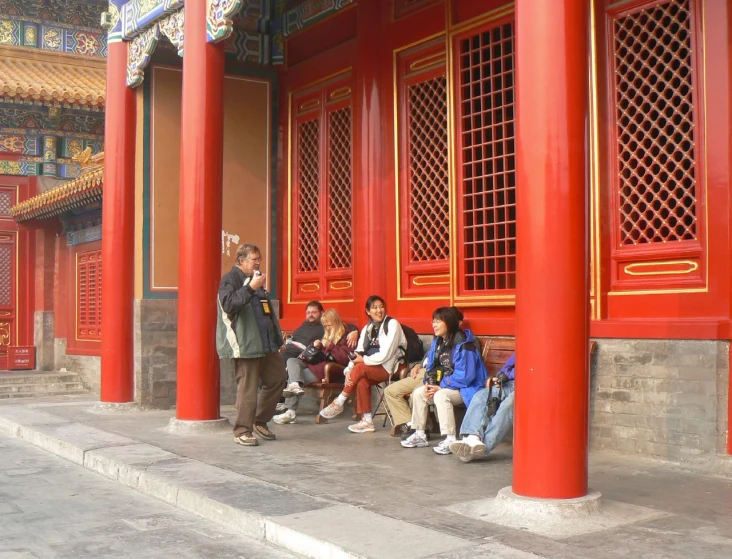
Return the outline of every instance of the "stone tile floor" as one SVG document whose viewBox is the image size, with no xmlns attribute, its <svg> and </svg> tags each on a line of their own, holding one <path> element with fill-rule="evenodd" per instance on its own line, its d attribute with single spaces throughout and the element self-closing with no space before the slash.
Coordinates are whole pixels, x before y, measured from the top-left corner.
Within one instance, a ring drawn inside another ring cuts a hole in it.
<svg viewBox="0 0 732 559">
<path fill-rule="evenodd" d="M 623 454 L 596 452 L 590 454 L 590 486 L 611 500 L 664 512 L 661 517 L 608 530 L 561 539 L 539 536 L 448 511 L 447 507 L 496 495 L 499 489 L 511 484 L 512 446 L 504 443 L 486 458 L 466 464 L 451 456 L 438 456 L 429 449 L 404 449 L 383 428 L 370 435 L 355 435 L 346 430 L 351 418 L 339 418 L 326 425 L 314 425 L 314 415 L 300 416 L 296 425 L 271 425 L 279 440 L 249 449 L 233 444 L 229 432 L 190 436 L 171 435 L 163 429 L 175 411 L 145 411 L 105 416 L 88 412 L 92 403 L 77 399 L 33 402 L 34 408 L 66 420 L 81 423 L 158 447 L 167 451 L 309 496 L 357 507 L 378 514 L 397 523 L 405 522 L 474 543 L 470 550 L 441 553 L 439 557 L 475 556 L 477 546 L 486 545 L 485 552 L 494 556 L 616 559 L 620 557 L 664 558 L 732 558 L 732 480 L 686 472 L 670 465 Z M 225 406 L 221 412 L 230 417 L 234 409 Z M 496 555 L 497 548 L 506 551 Z"/>
</svg>

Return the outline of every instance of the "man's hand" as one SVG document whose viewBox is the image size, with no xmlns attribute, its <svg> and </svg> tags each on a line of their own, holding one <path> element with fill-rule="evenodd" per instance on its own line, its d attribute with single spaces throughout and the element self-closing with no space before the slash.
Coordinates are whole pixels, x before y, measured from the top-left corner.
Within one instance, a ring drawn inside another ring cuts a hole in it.
<svg viewBox="0 0 732 559">
<path fill-rule="evenodd" d="M 492 386 L 497 386 L 499 385 L 499 381 L 497 376 L 492 376 L 494 377 L 489 377 L 486 381 L 485 388 L 489 388 Z"/>
<path fill-rule="evenodd" d="M 356 354 L 356 357 L 351 361 L 355 364 L 363 363 L 364 361 L 364 359 L 362 355 L 360 354 Z"/>
<path fill-rule="evenodd" d="M 257 290 L 266 284 L 266 276 L 264 273 L 259 275 L 255 275 L 252 279 L 249 284 L 253 290 Z"/>
<path fill-rule="evenodd" d="M 436 392 L 440 390 L 441 389 L 439 385 L 426 385 L 426 387 L 425 392 L 428 399 L 433 398 Z"/>
<path fill-rule="evenodd" d="M 412 379 L 416 379 L 422 369 L 421 364 L 417 364 L 410 370 L 410 375 Z"/>
<path fill-rule="evenodd" d="M 359 336 L 359 332 L 354 330 L 354 331 L 349 332 L 347 336 L 347 346 L 352 349 L 356 347 L 358 342 Z"/>
</svg>

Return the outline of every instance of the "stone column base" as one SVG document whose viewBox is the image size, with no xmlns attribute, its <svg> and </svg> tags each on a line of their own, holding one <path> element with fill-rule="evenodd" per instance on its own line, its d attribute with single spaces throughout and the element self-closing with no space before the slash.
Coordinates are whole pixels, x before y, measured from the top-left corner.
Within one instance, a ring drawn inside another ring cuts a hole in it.
<svg viewBox="0 0 732 559">
<path fill-rule="evenodd" d="M 600 492 L 592 491 L 583 497 L 572 499 L 543 499 L 519 496 L 514 493 L 511 487 L 505 487 L 499 491 L 495 499 L 487 499 L 458 504 L 448 508 L 453 511 L 483 521 L 523 530 L 543 536 L 558 539 L 609 529 L 668 514 L 644 507 L 602 499 Z"/>
<path fill-rule="evenodd" d="M 182 420 L 175 418 L 171 418 L 165 429 L 168 433 L 184 435 L 199 434 L 206 434 L 226 430 L 231 430 L 232 426 L 227 418 L 221 418 L 214 420 Z"/>
<path fill-rule="evenodd" d="M 96 402 L 92 408 L 88 410 L 90 413 L 105 414 L 123 414 L 133 412 L 140 411 L 140 407 L 138 403 L 134 402 L 120 403 Z"/>
</svg>

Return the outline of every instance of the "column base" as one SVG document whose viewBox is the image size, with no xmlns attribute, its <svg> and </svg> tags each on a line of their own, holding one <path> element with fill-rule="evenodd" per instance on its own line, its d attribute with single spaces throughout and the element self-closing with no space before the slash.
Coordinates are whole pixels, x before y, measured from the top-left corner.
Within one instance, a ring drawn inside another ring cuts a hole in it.
<svg viewBox="0 0 732 559">
<path fill-rule="evenodd" d="M 221 418 L 214 420 L 181 420 L 177 418 L 171 418 L 165 429 L 168 433 L 184 435 L 199 434 L 206 434 L 226 430 L 231 430 L 232 426 L 227 418 Z"/>
<path fill-rule="evenodd" d="M 90 413 L 103 414 L 123 414 L 133 412 L 140 411 L 141 409 L 138 403 L 134 402 L 119 403 L 97 402 L 92 408 L 88 410 Z"/>
<path fill-rule="evenodd" d="M 583 497 L 572 499 L 543 499 L 519 496 L 514 493 L 511 487 L 505 487 L 499 491 L 495 499 L 487 499 L 452 505 L 449 509 L 460 514 L 488 522 L 526 531 L 546 537 L 558 539 L 595 532 L 666 515 L 665 513 L 644 507 L 602 499 L 600 492 L 592 491 Z"/>
</svg>

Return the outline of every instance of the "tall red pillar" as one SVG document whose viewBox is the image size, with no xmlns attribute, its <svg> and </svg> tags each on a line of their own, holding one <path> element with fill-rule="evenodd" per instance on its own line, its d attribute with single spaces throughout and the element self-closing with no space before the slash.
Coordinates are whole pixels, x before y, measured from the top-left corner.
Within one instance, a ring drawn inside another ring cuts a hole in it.
<svg viewBox="0 0 732 559">
<path fill-rule="evenodd" d="M 134 91 L 126 86 L 128 42 L 110 40 L 108 47 L 107 68 L 107 87 L 105 113 L 105 143 L 102 236 L 102 285 L 101 401 L 108 403 L 124 403 L 134 401 L 133 324 L 134 270 L 134 246 L 135 144 L 136 101 Z"/>
<path fill-rule="evenodd" d="M 356 306 L 360 312 L 369 295 L 378 294 L 387 299 L 386 264 L 384 242 L 387 224 L 393 224 L 393 220 L 388 221 L 383 211 L 385 194 L 383 189 L 385 169 L 383 152 L 385 142 L 383 121 L 384 117 L 382 91 L 380 83 L 379 60 L 381 42 L 372 40 L 382 29 L 382 2 L 359 2 L 356 7 L 357 15 L 358 50 L 357 61 L 354 65 L 356 89 L 354 118 L 354 172 L 355 184 L 353 209 L 356 228 L 354 235 L 354 247 L 355 267 L 354 271 Z"/>
<path fill-rule="evenodd" d="M 517 226 L 517 306 L 516 311 L 517 359 L 513 485 L 514 493 L 527 497 L 567 499 L 587 495 L 589 402 L 589 245 L 588 226 L 589 46 L 589 0 L 517 0 L 517 204 L 520 211 Z"/>
<path fill-rule="evenodd" d="M 215 343 L 216 321 L 216 299 L 221 272 L 222 185 L 223 175 L 223 107 L 224 45 L 208 43 L 206 39 L 206 1 L 185 3 L 185 36 L 184 41 L 181 144 L 181 176 L 179 222 L 178 350 L 177 355 L 177 418 L 183 420 L 211 420 L 219 418 L 219 363 Z"/>
</svg>

